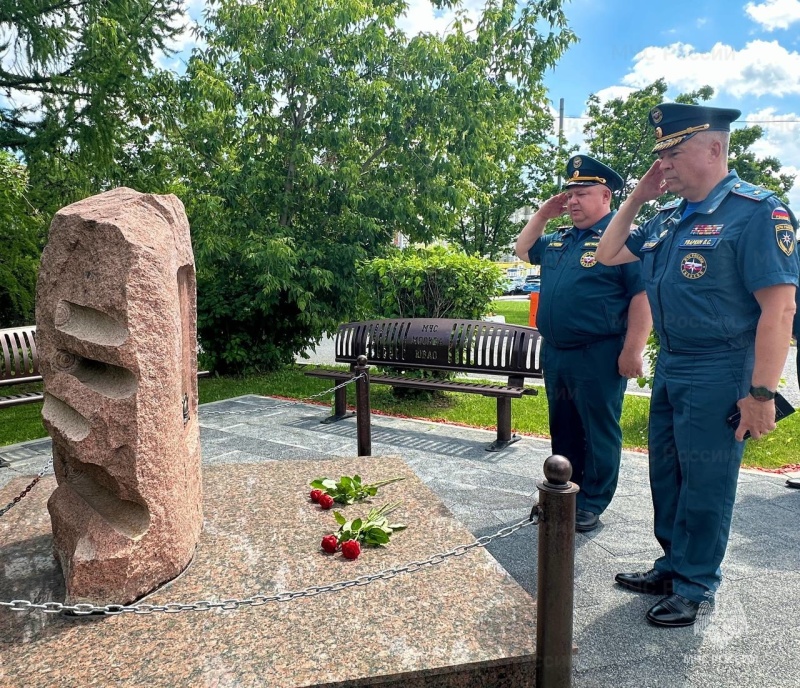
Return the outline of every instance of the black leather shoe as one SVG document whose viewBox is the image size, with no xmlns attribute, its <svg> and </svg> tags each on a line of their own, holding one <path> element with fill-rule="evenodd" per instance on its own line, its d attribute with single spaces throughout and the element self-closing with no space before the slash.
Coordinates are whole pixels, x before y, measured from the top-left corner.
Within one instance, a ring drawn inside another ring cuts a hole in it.
<svg viewBox="0 0 800 688">
<path fill-rule="evenodd" d="M 580 509 L 576 509 L 576 532 L 587 532 L 595 529 L 599 524 L 599 515 L 591 512 Z"/>
<path fill-rule="evenodd" d="M 672 592 L 672 577 L 668 574 L 652 569 L 646 572 L 620 573 L 615 576 L 615 581 L 621 585 L 629 589 L 647 594 L 670 595 Z"/>
<path fill-rule="evenodd" d="M 700 603 L 687 599 L 675 593 L 661 600 L 650 609 L 646 615 L 647 620 L 653 624 L 666 627 L 681 627 L 690 626 L 695 623 Z"/>
<path fill-rule="evenodd" d="M 790 478 L 786 480 L 786 487 L 797 488 L 795 489 L 800 488 L 800 478 Z"/>
</svg>

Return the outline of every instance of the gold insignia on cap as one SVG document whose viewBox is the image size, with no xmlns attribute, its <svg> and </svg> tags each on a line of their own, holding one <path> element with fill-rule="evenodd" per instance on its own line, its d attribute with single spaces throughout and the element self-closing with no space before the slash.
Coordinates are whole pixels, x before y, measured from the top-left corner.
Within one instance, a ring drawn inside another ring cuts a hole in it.
<svg viewBox="0 0 800 688">
<path fill-rule="evenodd" d="M 577 170 L 576 169 L 573 173 L 573 177 L 578 177 L 579 175 L 579 171 Z"/>
<path fill-rule="evenodd" d="M 655 107 L 651 112 L 652 119 L 655 124 L 659 124 L 663 118 L 663 114 L 661 110 Z"/>
<path fill-rule="evenodd" d="M 573 158 L 573 166 L 576 170 L 577 169 L 582 165 L 582 159 L 577 156 Z"/>
<path fill-rule="evenodd" d="M 661 127 L 656 127 L 655 131 L 655 135 L 657 139 L 661 139 L 663 135 L 663 131 Z"/>
</svg>

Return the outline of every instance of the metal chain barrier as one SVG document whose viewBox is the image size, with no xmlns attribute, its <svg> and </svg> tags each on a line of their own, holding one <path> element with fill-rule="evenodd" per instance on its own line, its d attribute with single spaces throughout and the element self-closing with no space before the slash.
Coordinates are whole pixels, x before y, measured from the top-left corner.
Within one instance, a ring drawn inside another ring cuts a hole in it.
<svg viewBox="0 0 800 688">
<path fill-rule="evenodd" d="M 354 383 L 359 379 L 364 378 L 363 373 L 349 379 L 342 383 L 332 388 L 319 393 L 281 404 L 264 408 L 250 409 L 235 411 L 200 411 L 200 415 L 203 417 L 221 415 L 242 415 L 270 411 L 281 408 L 290 406 L 310 400 L 328 395 L 350 384 Z"/>
<path fill-rule="evenodd" d="M 8 504 L 0 510 L 0 517 L 2 517 L 22 500 L 33 488 L 41 479 L 47 470 L 52 466 L 53 461 L 52 456 L 45 466 L 28 486 L 16 497 Z"/>
<path fill-rule="evenodd" d="M 271 595 L 257 594 L 244 599 L 204 600 L 186 604 L 174 602 L 162 605 L 142 604 L 123 605 L 113 604 L 98 606 L 87 603 L 68 605 L 52 601 L 37 603 L 25 600 L 0 601 L 0 607 L 13 611 L 25 611 L 34 610 L 49 614 L 89 615 L 148 614 L 157 612 L 174 613 L 189 611 L 208 611 L 212 609 L 235 610 L 241 607 L 258 607 L 271 602 L 286 602 L 296 599 L 315 596 L 323 593 L 336 592 L 353 587 L 364 586 L 379 580 L 388 580 L 405 573 L 414 573 L 424 568 L 437 565 L 452 557 L 462 556 L 475 548 L 485 547 L 494 540 L 507 537 L 519 530 L 528 526 L 538 524 L 539 508 L 535 505 L 530 517 L 515 524 L 504 528 L 489 536 L 483 536 L 468 544 L 459 546 L 449 551 L 436 554 L 424 560 L 411 562 L 403 566 L 387 569 L 348 580 L 324 585 L 312 586 L 303 590 L 279 592 Z"/>
</svg>

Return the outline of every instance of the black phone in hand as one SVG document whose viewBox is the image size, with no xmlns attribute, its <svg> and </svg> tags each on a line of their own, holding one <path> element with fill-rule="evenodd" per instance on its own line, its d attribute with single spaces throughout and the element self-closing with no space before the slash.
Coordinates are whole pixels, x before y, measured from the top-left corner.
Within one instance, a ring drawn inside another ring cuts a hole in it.
<svg viewBox="0 0 800 688">
<path fill-rule="evenodd" d="M 776 423 L 795 412 L 794 408 L 780 393 L 776 393 L 775 402 L 775 419 Z M 727 418 L 727 422 L 735 431 L 739 424 L 741 413 L 737 406 L 733 413 Z M 750 437 L 749 429 L 745 434 L 743 440 Z"/>
</svg>

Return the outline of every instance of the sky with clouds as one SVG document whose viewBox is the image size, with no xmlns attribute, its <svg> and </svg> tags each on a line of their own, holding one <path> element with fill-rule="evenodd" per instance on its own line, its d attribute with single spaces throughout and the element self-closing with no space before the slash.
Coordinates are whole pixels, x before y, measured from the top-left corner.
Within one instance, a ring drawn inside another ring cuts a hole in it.
<svg viewBox="0 0 800 688">
<path fill-rule="evenodd" d="M 675 0 L 668 4 L 627 1 L 573 0 L 565 6 L 571 26 L 581 40 L 571 48 L 545 80 L 555 109 L 564 97 L 565 131 L 570 141 L 580 144 L 588 94 L 596 93 L 602 100 L 623 95 L 663 77 L 669 86 L 668 99 L 708 84 L 716 93 L 709 104 L 740 109 L 743 114 L 735 128 L 756 122 L 766 130 L 763 139 L 752 147 L 759 156 L 774 155 L 782 162 L 785 172 L 799 175 L 789 197 L 794 208 L 800 207 L 800 0 Z"/>
</svg>

